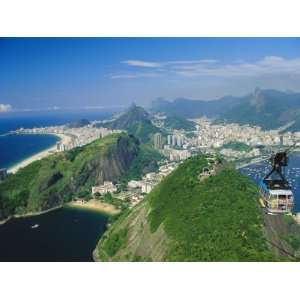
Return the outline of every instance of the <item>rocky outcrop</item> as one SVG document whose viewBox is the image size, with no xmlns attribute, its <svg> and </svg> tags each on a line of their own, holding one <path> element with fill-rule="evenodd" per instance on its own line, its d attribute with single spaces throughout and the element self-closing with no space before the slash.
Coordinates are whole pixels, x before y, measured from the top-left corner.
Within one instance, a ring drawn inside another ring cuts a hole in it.
<svg viewBox="0 0 300 300">
<path fill-rule="evenodd" d="M 106 181 L 112 181 L 116 182 L 120 177 L 126 173 L 133 161 L 139 153 L 139 144 L 136 138 L 123 133 L 121 134 L 114 134 L 98 140 L 88 145 L 65 152 L 52 155 L 40 161 L 37 161 L 21 170 L 17 174 L 9 176 L 6 181 L 0 184 L 0 220 L 8 217 L 17 213 L 19 214 L 46 210 L 62 204 L 69 201 L 75 196 L 80 193 L 88 193 L 93 185 L 99 185 Z"/>
<path fill-rule="evenodd" d="M 95 261 L 164 261 L 167 252 L 169 240 L 162 225 L 155 232 L 151 232 L 149 224 L 147 221 L 147 217 L 150 211 L 150 208 L 146 200 L 138 206 L 128 215 L 121 217 L 102 237 L 94 251 L 93 256 Z M 118 232 L 126 232 L 126 236 L 116 249 L 109 245 L 111 242 L 111 238 L 118 236 Z M 113 256 L 111 256 L 111 251 L 114 251 Z"/>
</svg>

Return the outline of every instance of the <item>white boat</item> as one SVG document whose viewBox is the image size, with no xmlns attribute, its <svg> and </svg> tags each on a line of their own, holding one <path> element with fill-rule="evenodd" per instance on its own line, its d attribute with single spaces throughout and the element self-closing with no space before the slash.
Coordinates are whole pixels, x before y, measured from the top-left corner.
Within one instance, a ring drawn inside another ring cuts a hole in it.
<svg viewBox="0 0 300 300">
<path fill-rule="evenodd" d="M 39 224 L 36 224 L 30 227 L 33 229 L 40 227 L 39 226 Z"/>
</svg>

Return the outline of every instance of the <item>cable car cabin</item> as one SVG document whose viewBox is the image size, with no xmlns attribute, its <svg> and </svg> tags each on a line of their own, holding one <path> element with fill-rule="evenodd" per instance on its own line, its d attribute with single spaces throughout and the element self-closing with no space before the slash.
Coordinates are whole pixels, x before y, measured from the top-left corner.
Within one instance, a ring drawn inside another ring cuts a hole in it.
<svg viewBox="0 0 300 300">
<path fill-rule="evenodd" d="M 287 181 L 281 180 L 277 180 L 265 179 L 260 182 L 260 193 L 262 197 L 263 203 L 267 211 L 267 212 L 276 214 L 285 213 L 289 213 L 292 211 L 294 203 L 294 199 L 292 191 Z"/>
</svg>

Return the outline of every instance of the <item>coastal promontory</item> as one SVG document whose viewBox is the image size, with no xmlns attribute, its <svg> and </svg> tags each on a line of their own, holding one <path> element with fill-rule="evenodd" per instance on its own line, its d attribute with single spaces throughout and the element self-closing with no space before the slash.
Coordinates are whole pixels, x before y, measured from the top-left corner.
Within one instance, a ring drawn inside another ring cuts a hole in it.
<svg viewBox="0 0 300 300">
<path fill-rule="evenodd" d="M 5 181 L 0 184 L 0 220 L 3 220 L 13 215 L 17 214 L 22 215 L 27 213 L 44 211 L 68 202 L 78 195 L 90 192 L 92 186 L 101 184 L 106 180 L 115 181 L 121 178 L 128 170 L 139 152 L 139 144 L 137 139 L 124 133 L 110 135 L 82 147 L 78 147 L 71 150 L 51 155 L 43 159 L 34 162 L 24 168 L 19 170 L 16 174 L 11 174 Z"/>
</svg>

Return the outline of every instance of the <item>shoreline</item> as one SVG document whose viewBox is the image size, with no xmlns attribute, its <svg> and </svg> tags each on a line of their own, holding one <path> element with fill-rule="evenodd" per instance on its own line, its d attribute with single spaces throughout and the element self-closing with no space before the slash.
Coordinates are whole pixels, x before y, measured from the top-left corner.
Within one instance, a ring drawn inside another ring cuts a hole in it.
<svg viewBox="0 0 300 300">
<path fill-rule="evenodd" d="M 16 174 L 20 169 L 25 167 L 37 160 L 43 159 L 44 158 L 52 154 L 56 153 L 56 144 L 48 148 L 30 156 L 31 157 L 26 158 L 7 169 L 7 172 L 12 174 Z M 53 133 L 47 135 L 53 135 L 58 137 L 62 143 L 67 144 L 71 143 L 71 137 L 67 135 L 63 134 Z"/>
<path fill-rule="evenodd" d="M 90 200 L 86 202 L 80 200 L 76 200 L 66 204 L 65 206 L 70 207 L 86 209 L 97 211 L 108 215 L 116 215 L 120 213 L 121 211 L 114 206 L 110 204 L 94 200 Z"/>
<path fill-rule="evenodd" d="M 113 206 L 113 205 L 107 203 L 103 203 L 99 201 L 91 200 L 87 202 L 83 202 L 80 200 L 76 200 L 78 201 L 72 201 L 68 203 L 62 204 L 46 210 L 33 212 L 30 212 L 22 214 L 16 214 L 9 217 L 0 221 L 0 226 L 12 219 L 26 218 L 36 216 L 42 215 L 61 208 L 66 207 L 70 207 L 78 209 L 86 209 L 96 211 L 100 213 L 112 216 L 119 214 L 121 211 Z"/>
<path fill-rule="evenodd" d="M 41 211 L 35 212 L 30 212 L 23 214 L 16 214 L 9 217 L 5 219 L 0 221 L 0 226 L 4 224 L 10 220 L 13 219 L 26 218 L 36 216 L 42 215 L 50 212 L 63 207 L 65 205 L 60 205 L 49 209 Z"/>
</svg>

